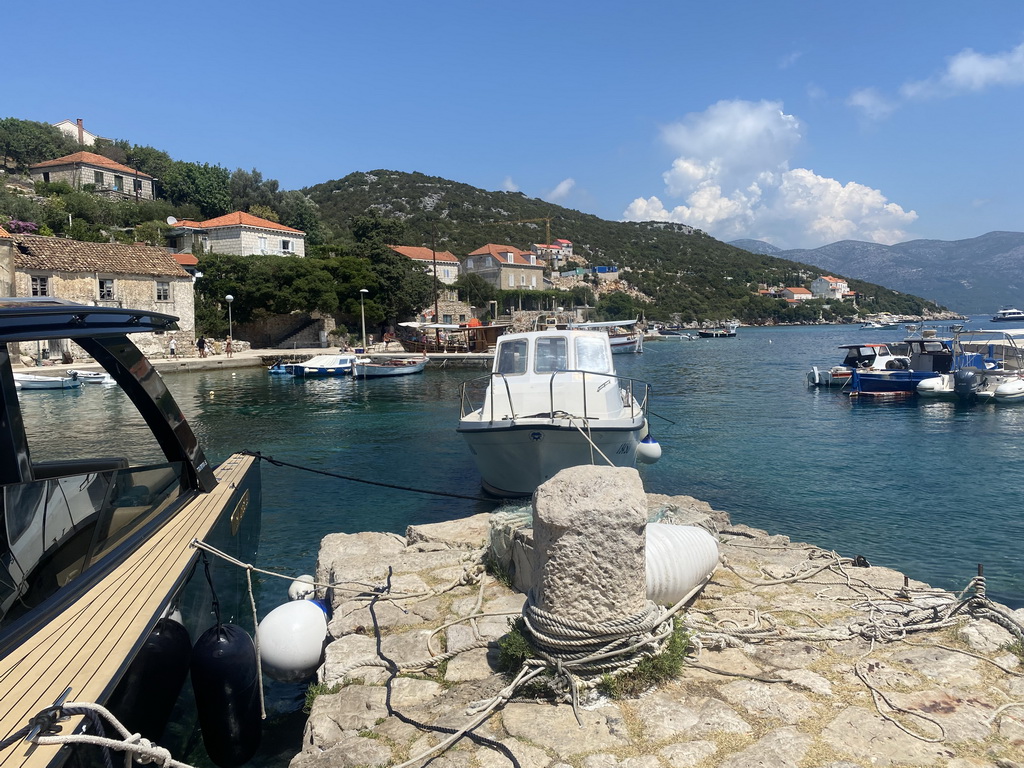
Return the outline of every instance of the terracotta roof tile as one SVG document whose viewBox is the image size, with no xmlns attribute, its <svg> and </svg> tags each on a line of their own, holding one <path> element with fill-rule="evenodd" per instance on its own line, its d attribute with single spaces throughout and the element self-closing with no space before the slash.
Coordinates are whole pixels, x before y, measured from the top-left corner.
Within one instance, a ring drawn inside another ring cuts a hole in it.
<svg viewBox="0 0 1024 768">
<path fill-rule="evenodd" d="M 12 236 L 1 227 L 0 228 L 0 237 L 9 238 Z"/>
<path fill-rule="evenodd" d="M 67 156 L 31 165 L 30 169 L 54 167 L 77 164 L 86 164 L 123 172 L 127 174 L 152 179 L 149 175 L 100 155 L 91 152 L 81 151 Z"/>
<path fill-rule="evenodd" d="M 245 212 L 238 211 L 204 221 L 197 225 L 201 228 L 210 228 L 234 226 L 244 226 L 284 231 L 304 235 L 303 231 L 291 228 L 275 222 L 255 216 Z"/>
<path fill-rule="evenodd" d="M 176 253 L 170 254 L 176 262 L 184 267 L 189 266 L 193 267 L 198 265 L 198 258 L 192 254 L 187 252 L 183 253 Z"/>
<path fill-rule="evenodd" d="M 447 251 L 433 251 L 429 248 L 423 247 L 389 245 L 388 247 L 396 252 L 409 258 L 419 261 L 433 261 L 436 255 L 436 261 L 441 262 L 459 263 L 459 259 Z"/>
<path fill-rule="evenodd" d="M 21 234 L 15 236 L 15 268 L 60 272 L 96 272 L 125 275 L 142 275 L 158 277 L 185 278 L 190 277 L 168 252 L 162 248 L 150 246 L 83 242 L 61 238 Z"/>
<path fill-rule="evenodd" d="M 511 246 L 490 243 L 470 253 L 469 256 L 474 256 L 489 255 L 493 257 L 501 263 L 508 263 L 504 255 L 511 252 L 513 255 L 513 264 L 521 266 L 543 266 L 539 264 L 531 264 L 528 257 L 535 255 L 528 251 L 523 251 Z"/>
</svg>

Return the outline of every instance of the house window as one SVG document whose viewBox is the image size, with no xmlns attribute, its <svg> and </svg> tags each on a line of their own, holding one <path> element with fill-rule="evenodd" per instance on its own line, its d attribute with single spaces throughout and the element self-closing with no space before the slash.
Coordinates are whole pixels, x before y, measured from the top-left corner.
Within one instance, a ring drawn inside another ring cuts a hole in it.
<svg viewBox="0 0 1024 768">
<path fill-rule="evenodd" d="M 535 289 L 537 286 L 537 279 L 535 275 L 531 277 L 531 287 Z"/>
<path fill-rule="evenodd" d="M 141 179 L 135 178 L 133 181 L 133 188 L 136 193 L 140 193 L 142 190 L 142 183 Z"/>
<path fill-rule="evenodd" d="M 104 176 L 103 172 L 99 171 L 94 171 L 94 183 L 98 186 L 102 186 L 104 182 Z"/>
<path fill-rule="evenodd" d="M 43 179 L 44 183 L 50 183 L 50 176 L 49 172 L 44 172 L 43 175 Z"/>
<path fill-rule="evenodd" d="M 452 315 L 450 314 L 446 314 L 442 315 L 442 320 L 443 324 L 451 324 L 452 322 Z"/>
<path fill-rule="evenodd" d="M 292 252 L 292 245 L 290 240 L 281 240 L 281 249 L 283 253 L 287 253 Z"/>
<path fill-rule="evenodd" d="M 520 285 L 525 287 L 526 285 L 526 275 L 524 274 L 520 276 Z"/>
<path fill-rule="evenodd" d="M 118 175 L 114 175 L 114 180 L 113 187 L 115 191 L 122 191 L 124 186 L 124 181 L 123 176 Z"/>
<path fill-rule="evenodd" d="M 99 293 L 99 300 L 114 300 L 114 279 L 99 279 L 98 283 Z"/>
<path fill-rule="evenodd" d="M 156 286 L 156 301 L 170 301 L 170 283 L 163 281 L 157 281 Z"/>
<path fill-rule="evenodd" d="M 266 236 L 258 236 L 258 242 L 259 250 L 261 254 L 266 254 L 268 246 L 268 240 Z"/>
<path fill-rule="evenodd" d="M 508 284 L 510 288 L 514 288 L 515 286 L 515 280 L 514 275 L 510 273 L 508 276 Z"/>
<path fill-rule="evenodd" d="M 49 296 L 49 278 L 46 276 L 31 276 L 31 296 Z"/>
<path fill-rule="evenodd" d="M 466 260 L 466 269 L 468 270 L 472 270 L 473 268 L 473 260 L 474 259 L 470 258 Z"/>
</svg>

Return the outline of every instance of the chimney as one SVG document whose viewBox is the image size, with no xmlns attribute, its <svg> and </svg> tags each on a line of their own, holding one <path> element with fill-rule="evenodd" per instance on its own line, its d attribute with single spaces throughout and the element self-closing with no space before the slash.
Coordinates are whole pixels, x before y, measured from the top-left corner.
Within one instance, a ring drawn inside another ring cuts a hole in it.
<svg viewBox="0 0 1024 768">
<path fill-rule="evenodd" d="M 78 142 L 80 145 L 84 145 L 84 129 L 83 120 L 80 118 L 76 120 L 78 135 Z"/>
</svg>

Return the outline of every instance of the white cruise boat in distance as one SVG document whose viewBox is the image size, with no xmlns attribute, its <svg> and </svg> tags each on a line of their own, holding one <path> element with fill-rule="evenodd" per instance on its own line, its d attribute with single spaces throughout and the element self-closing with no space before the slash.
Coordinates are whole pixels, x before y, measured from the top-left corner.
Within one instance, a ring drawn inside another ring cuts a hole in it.
<svg viewBox="0 0 1024 768">
<path fill-rule="evenodd" d="M 1024 325 L 1024 311 L 1014 308 L 1006 308 L 999 310 L 991 320 L 993 322 L 1018 322 L 1022 325 Z"/>
<path fill-rule="evenodd" d="M 483 488 L 494 495 L 509 497 L 527 496 L 563 468 L 588 464 L 632 467 L 637 459 L 651 463 L 660 457 L 661 448 L 648 434 L 647 411 L 650 388 L 646 383 L 615 375 L 607 332 L 553 329 L 500 336 L 491 374 L 463 383 L 461 392 L 462 410 L 457 431 L 465 438 L 481 475 Z"/>
</svg>

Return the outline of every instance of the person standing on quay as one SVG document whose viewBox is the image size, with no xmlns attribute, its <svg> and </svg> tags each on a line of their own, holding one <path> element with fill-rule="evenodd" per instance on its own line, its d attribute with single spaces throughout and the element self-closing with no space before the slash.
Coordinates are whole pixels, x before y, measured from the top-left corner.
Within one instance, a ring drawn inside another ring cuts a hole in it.
<svg viewBox="0 0 1024 768">
<path fill-rule="evenodd" d="M 176 357 L 176 338 L 172 337 L 169 343 L 169 354 L 172 359 Z"/>
<path fill-rule="evenodd" d="M 225 343 L 225 351 L 227 359 L 233 357 L 233 349 L 232 340 L 231 336 L 227 336 Z"/>
<path fill-rule="evenodd" d="M 206 358 L 206 341 L 204 336 L 200 336 L 196 341 L 196 345 L 198 352 L 200 358 Z"/>
</svg>

